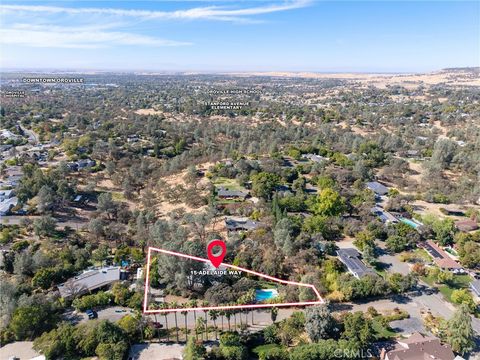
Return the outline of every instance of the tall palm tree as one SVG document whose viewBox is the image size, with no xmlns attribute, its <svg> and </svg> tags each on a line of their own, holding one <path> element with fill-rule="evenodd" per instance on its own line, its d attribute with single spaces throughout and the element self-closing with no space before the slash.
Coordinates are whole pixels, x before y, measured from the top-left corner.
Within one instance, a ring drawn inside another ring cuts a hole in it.
<svg viewBox="0 0 480 360">
<path fill-rule="evenodd" d="M 256 294 L 255 289 L 251 289 L 247 294 L 248 299 L 248 303 L 251 304 L 255 303 L 256 298 Z M 254 325 L 254 309 L 250 309 L 249 311 L 251 312 L 251 317 L 252 325 Z"/>
<path fill-rule="evenodd" d="M 207 320 L 208 310 L 204 310 L 205 328 L 205 335 L 207 341 L 208 339 L 208 322 Z M 206 307 L 208 306 L 208 302 L 207 301 L 203 301 L 205 302 L 202 302 L 202 307 Z"/>
<path fill-rule="evenodd" d="M 230 333 L 231 329 L 231 324 L 230 320 L 231 320 L 232 311 L 230 310 L 225 310 L 225 317 L 227 318 L 228 326 L 228 330 Z"/>
<path fill-rule="evenodd" d="M 204 334 L 203 336 L 203 332 L 205 328 L 205 322 L 204 318 L 200 317 L 199 317 L 196 324 L 196 328 L 197 328 L 197 326 L 201 333 L 202 339 L 203 341 Z"/>
<path fill-rule="evenodd" d="M 168 343 L 169 341 L 169 336 L 168 319 L 168 312 L 164 312 L 163 315 L 165 319 L 165 325 L 167 340 Z M 161 304 L 161 308 L 164 309 L 168 309 L 170 308 L 168 304 L 168 303 L 165 302 Z"/>
<path fill-rule="evenodd" d="M 188 315 L 188 311 L 183 311 L 180 313 L 184 316 L 185 328 L 185 340 L 187 343 L 188 339 L 188 321 L 187 319 Z M 188 305 L 188 304 L 184 304 L 183 307 L 189 306 Z"/>
<path fill-rule="evenodd" d="M 234 330 L 236 330 L 237 326 L 236 315 L 238 311 L 237 309 L 232 309 L 233 314 L 234 318 Z"/>
<path fill-rule="evenodd" d="M 226 310 L 220 310 L 219 313 L 219 315 L 221 319 L 221 330 L 223 333 L 224 327 L 224 317 L 226 312 L 224 311 Z"/>
<path fill-rule="evenodd" d="M 195 340 L 198 340 L 198 335 L 197 328 L 196 324 L 197 324 L 196 312 L 194 309 L 193 313 L 194 317 L 194 324 L 195 336 Z M 196 307 L 197 307 L 197 300 L 191 300 L 189 303 L 189 307 L 193 308 Z"/>
<path fill-rule="evenodd" d="M 215 340 L 219 339 L 218 338 L 217 330 L 216 321 L 219 315 L 219 311 L 215 310 L 210 310 L 209 313 L 211 319 L 212 319 L 214 326 L 215 336 Z"/>
<path fill-rule="evenodd" d="M 272 307 L 271 310 L 271 317 L 272 323 L 276 323 L 275 322 L 277 318 L 278 312 L 278 308 L 276 307 Z"/>
<path fill-rule="evenodd" d="M 153 303 L 155 304 L 151 304 L 150 307 L 151 309 L 155 310 L 160 308 L 159 304 Z M 160 329 L 156 328 L 155 328 L 157 332 L 158 339 L 159 343 L 161 341 L 160 334 Z M 157 323 L 158 325 L 157 313 L 154 313 L 155 323 Z"/>
<path fill-rule="evenodd" d="M 174 314 L 175 323 L 176 335 L 176 341 L 178 344 L 179 340 L 179 332 L 177 316 L 177 311 L 175 311 Z M 178 308 L 178 303 L 176 302 L 172 302 L 171 304 L 172 308 Z"/>
</svg>

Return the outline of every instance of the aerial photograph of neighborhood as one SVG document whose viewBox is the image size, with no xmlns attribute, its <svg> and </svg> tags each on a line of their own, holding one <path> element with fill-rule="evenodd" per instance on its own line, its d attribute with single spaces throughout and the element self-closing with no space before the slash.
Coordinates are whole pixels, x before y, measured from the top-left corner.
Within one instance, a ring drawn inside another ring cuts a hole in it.
<svg viewBox="0 0 480 360">
<path fill-rule="evenodd" d="M 480 1 L 153 0 L 145 1 L 3 0 L 0 4 L 0 360 L 368 360 L 480 360 Z"/>
</svg>

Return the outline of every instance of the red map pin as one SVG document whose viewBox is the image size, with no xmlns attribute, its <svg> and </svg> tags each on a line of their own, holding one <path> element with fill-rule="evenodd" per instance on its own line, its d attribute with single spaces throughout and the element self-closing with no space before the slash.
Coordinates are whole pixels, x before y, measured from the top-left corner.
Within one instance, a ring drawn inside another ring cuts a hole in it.
<svg viewBox="0 0 480 360">
<path fill-rule="evenodd" d="M 225 242 L 219 239 L 215 239 L 208 243 L 207 247 L 207 251 L 208 257 L 214 267 L 217 268 L 220 266 L 226 254 L 226 246 Z M 221 251 L 220 254 L 214 254 L 213 249 L 213 248 L 217 246 L 221 247 Z"/>
</svg>

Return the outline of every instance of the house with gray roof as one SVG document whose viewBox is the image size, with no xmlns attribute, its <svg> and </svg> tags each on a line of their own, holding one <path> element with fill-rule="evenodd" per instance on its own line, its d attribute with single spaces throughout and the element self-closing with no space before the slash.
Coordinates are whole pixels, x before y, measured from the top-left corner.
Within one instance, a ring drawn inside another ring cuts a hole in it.
<svg viewBox="0 0 480 360">
<path fill-rule="evenodd" d="M 303 154 L 300 156 L 304 159 L 307 159 L 312 161 L 315 162 L 319 163 L 330 160 L 328 159 L 330 158 L 319 156 L 321 155 L 313 154 Z"/>
<path fill-rule="evenodd" d="M 245 198 L 250 194 L 246 191 L 236 190 L 229 189 L 224 187 L 219 187 L 217 190 L 217 196 L 222 199 L 228 199 L 235 200 L 233 199 L 245 200 Z"/>
<path fill-rule="evenodd" d="M 116 281 L 120 281 L 121 272 L 120 267 L 105 267 L 99 269 L 89 270 L 79 275 L 69 279 L 65 283 L 58 285 L 59 292 L 62 298 L 67 298 L 88 292 L 110 285 Z"/>
<path fill-rule="evenodd" d="M 379 217 L 382 222 L 387 224 L 392 223 L 398 223 L 398 220 L 395 216 L 389 212 L 378 206 L 374 206 L 371 210 L 372 214 L 373 214 Z"/>
<path fill-rule="evenodd" d="M 11 210 L 19 204 L 19 201 L 17 197 L 13 196 L 13 197 L 2 199 L 0 199 L 0 216 L 5 216 L 9 214 Z"/>
<path fill-rule="evenodd" d="M 226 217 L 225 220 L 225 225 L 228 231 L 247 231 L 256 229 L 259 225 L 259 223 L 248 218 L 240 217 Z"/>
<path fill-rule="evenodd" d="M 372 191 L 377 195 L 382 196 L 387 194 L 388 192 L 388 188 L 382 184 L 378 182 L 374 181 L 375 182 L 368 182 L 366 183 L 366 187 Z"/>
<path fill-rule="evenodd" d="M 367 275 L 376 275 L 375 271 L 365 265 L 361 260 L 360 253 L 356 249 L 352 248 L 345 248 L 337 250 L 337 254 L 340 260 L 347 268 L 350 273 L 355 277 L 359 279 Z"/>
</svg>

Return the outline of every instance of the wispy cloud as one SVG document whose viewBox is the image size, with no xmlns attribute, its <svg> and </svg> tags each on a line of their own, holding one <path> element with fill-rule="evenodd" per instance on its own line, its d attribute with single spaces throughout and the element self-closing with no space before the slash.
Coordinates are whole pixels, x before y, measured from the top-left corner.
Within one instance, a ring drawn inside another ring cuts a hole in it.
<svg viewBox="0 0 480 360">
<path fill-rule="evenodd" d="M 180 46 L 191 45 L 190 41 L 167 40 L 152 34 L 142 34 L 135 25 L 141 22 L 147 22 L 192 20 L 224 21 L 241 23 L 258 22 L 259 15 L 291 10 L 307 6 L 311 0 L 287 0 L 250 7 L 228 6 L 211 6 L 169 11 L 142 10 L 118 8 L 92 7 L 75 7 L 7 4 L 0 5 L 0 11 L 2 26 L 0 30 L 0 43 L 11 45 L 31 47 L 74 48 L 95 48 L 117 46 L 121 45 L 154 47 L 167 46 Z"/>
<path fill-rule="evenodd" d="M 245 17 L 284 11 L 300 8 L 307 6 L 312 0 L 292 0 L 279 3 L 253 7 L 235 9 L 218 6 L 198 7 L 185 10 L 165 11 L 136 10 L 132 9 L 106 8 L 75 8 L 69 7 L 26 5 L 0 5 L 0 11 L 5 12 L 27 12 L 77 15 L 81 14 L 100 15 L 110 15 L 124 17 L 132 17 L 147 20 L 161 19 L 172 20 L 178 19 L 197 20 L 201 19 L 225 21 L 238 21 Z"/>
<path fill-rule="evenodd" d="M 7 29 L 0 29 L 1 43 L 20 46 L 39 47 L 70 48 L 82 48 L 89 49 L 120 45 L 151 46 L 180 46 L 191 45 L 187 42 L 182 42 L 163 39 L 142 35 L 118 31 L 105 31 L 100 29 L 103 27 L 73 27 L 47 26 L 23 24 L 16 24 L 12 27 Z M 102 26 L 106 29 L 111 26 Z"/>
</svg>

